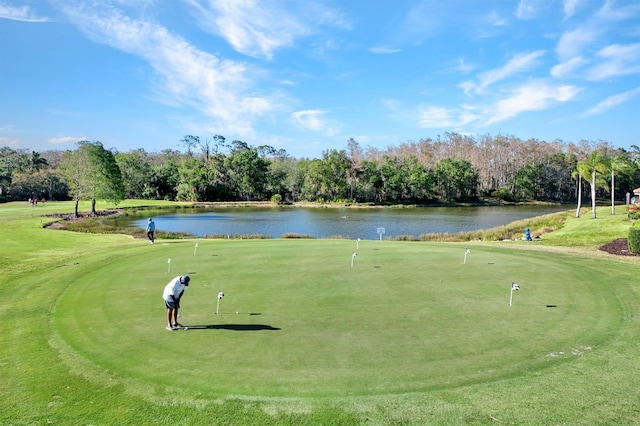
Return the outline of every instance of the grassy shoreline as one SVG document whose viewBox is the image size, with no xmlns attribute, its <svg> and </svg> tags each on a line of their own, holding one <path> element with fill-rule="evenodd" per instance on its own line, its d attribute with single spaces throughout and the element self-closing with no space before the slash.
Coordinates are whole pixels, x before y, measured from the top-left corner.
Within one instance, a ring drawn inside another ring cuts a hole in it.
<svg viewBox="0 0 640 426">
<path fill-rule="evenodd" d="M 517 240 L 521 238 L 523 229 L 529 228 L 533 238 L 538 238 L 543 235 L 561 228 L 569 216 L 575 214 L 571 209 L 564 212 L 560 212 L 517 221 L 491 229 L 463 232 L 455 234 L 443 233 L 433 233 L 423 234 L 417 237 L 407 236 L 387 237 L 386 240 L 401 241 L 445 241 L 449 242 Z M 55 229 L 66 229 L 71 231 L 104 234 L 118 233 L 133 236 L 137 238 L 145 238 L 144 230 L 140 228 L 123 228 L 115 227 L 109 219 L 121 215 L 127 215 L 131 210 L 135 213 L 151 209 L 162 209 L 162 206 L 153 206 L 126 207 L 100 211 L 98 215 L 94 217 L 84 215 L 78 219 L 74 219 L 68 214 L 58 218 L 54 217 L 48 227 Z M 275 203 L 261 202 L 222 202 L 218 203 L 169 204 L 167 208 L 181 207 L 185 209 L 239 207 L 275 207 Z M 402 208 L 428 208 L 433 206 L 402 205 L 384 206 L 357 205 L 343 204 L 295 203 L 290 205 L 278 207 L 303 208 L 369 208 L 373 207 L 393 209 Z M 157 239 L 166 239 L 196 238 L 188 233 L 177 233 L 157 232 Z M 446 205 L 450 207 L 505 205 L 517 205 L 513 203 L 482 203 L 480 204 L 466 204 Z M 279 238 L 314 238 L 309 236 L 290 233 Z M 251 239 L 256 238 L 268 238 L 259 234 L 249 236 L 231 236 L 235 238 Z M 227 235 L 214 236 L 209 238 L 229 238 Z"/>
</svg>

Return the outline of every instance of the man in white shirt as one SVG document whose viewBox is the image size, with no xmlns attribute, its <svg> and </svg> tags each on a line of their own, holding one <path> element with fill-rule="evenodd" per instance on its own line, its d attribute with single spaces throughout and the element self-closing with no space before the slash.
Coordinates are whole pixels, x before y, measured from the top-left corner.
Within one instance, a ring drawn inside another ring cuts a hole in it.
<svg viewBox="0 0 640 426">
<path fill-rule="evenodd" d="M 163 299 L 165 302 L 165 306 L 167 309 L 167 316 L 168 324 L 166 327 L 167 330 L 175 330 L 183 326 L 177 322 L 178 312 L 181 298 L 190 281 L 190 277 L 185 275 L 176 277 L 169 282 L 164 288 L 163 293 Z"/>
</svg>

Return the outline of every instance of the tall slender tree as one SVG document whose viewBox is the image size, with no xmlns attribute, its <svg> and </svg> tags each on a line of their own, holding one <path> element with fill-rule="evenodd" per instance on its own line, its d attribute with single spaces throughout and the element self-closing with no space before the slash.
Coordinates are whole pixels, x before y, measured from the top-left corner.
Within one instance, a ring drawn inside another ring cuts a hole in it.
<svg viewBox="0 0 640 426">
<path fill-rule="evenodd" d="M 577 200 L 577 206 L 575 216 L 577 218 L 581 217 L 580 216 L 581 207 L 582 201 L 582 180 L 583 178 L 580 172 L 576 169 L 572 174 L 572 178 L 576 179 L 578 184 L 576 196 Z"/>
<path fill-rule="evenodd" d="M 594 151 L 589 155 L 587 159 L 579 162 L 577 166 L 579 173 L 583 176 L 590 176 L 591 201 L 592 211 L 592 218 L 596 219 L 596 190 L 598 183 L 598 174 L 608 172 L 606 156 L 600 152 Z"/>
<path fill-rule="evenodd" d="M 611 214 L 615 216 L 615 178 L 616 174 L 626 175 L 632 172 L 633 168 L 633 165 L 627 155 L 620 154 L 613 157 L 609 157 L 607 160 L 607 167 L 611 174 L 610 186 L 611 204 Z"/>
</svg>

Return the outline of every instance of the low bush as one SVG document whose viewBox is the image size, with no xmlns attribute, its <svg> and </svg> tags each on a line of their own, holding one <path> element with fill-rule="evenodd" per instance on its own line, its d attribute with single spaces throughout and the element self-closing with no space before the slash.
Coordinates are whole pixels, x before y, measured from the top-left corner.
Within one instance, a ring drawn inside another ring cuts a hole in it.
<svg viewBox="0 0 640 426">
<path fill-rule="evenodd" d="M 398 241 L 416 241 L 416 239 L 414 236 L 410 235 L 399 235 L 394 238 L 393 239 L 393 240 Z"/>
<path fill-rule="evenodd" d="M 315 237 L 306 234 L 290 233 L 292 232 L 288 233 L 282 234 L 280 238 L 287 239 L 314 239 Z"/>
<path fill-rule="evenodd" d="M 635 253 L 640 253 L 640 226 L 633 226 L 629 229 L 628 238 L 628 248 L 630 252 Z"/>
</svg>

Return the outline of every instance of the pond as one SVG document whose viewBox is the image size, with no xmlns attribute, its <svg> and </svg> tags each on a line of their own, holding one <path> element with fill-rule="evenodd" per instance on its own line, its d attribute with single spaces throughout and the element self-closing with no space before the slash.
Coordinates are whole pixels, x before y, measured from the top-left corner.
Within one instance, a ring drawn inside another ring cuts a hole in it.
<svg viewBox="0 0 640 426">
<path fill-rule="evenodd" d="M 342 237 L 367 239 L 394 238 L 400 236 L 410 236 L 417 238 L 426 233 L 444 233 L 455 234 L 459 232 L 489 229 L 516 221 L 570 209 L 567 205 L 520 205 L 514 206 L 434 207 L 398 208 L 316 208 L 294 207 L 241 207 L 169 209 L 142 212 L 139 216 L 120 217 L 116 219 L 119 226 L 133 226 L 145 228 L 148 216 L 153 215 L 157 230 L 168 232 L 185 232 L 199 237 L 227 235 L 262 235 L 276 238 L 288 233 L 307 235 L 318 238 Z"/>
</svg>

